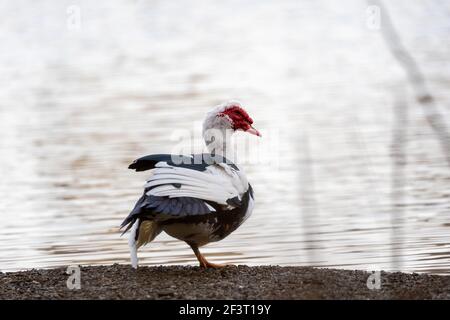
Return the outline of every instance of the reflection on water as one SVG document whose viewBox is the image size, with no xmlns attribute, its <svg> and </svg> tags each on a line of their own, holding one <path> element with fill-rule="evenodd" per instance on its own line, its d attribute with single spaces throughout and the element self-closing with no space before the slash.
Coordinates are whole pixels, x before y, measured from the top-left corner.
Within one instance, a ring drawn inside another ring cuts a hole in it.
<svg viewBox="0 0 450 320">
<path fill-rule="evenodd" d="M 268 134 L 277 134 L 278 165 L 241 160 L 255 189 L 257 202 L 254 214 L 241 228 L 221 242 L 208 245 L 203 251 L 211 260 L 253 265 L 263 264 L 302 265 L 366 269 L 394 269 L 392 262 L 398 260 L 403 271 L 450 273 L 449 170 L 439 142 L 424 117 L 423 109 L 415 102 L 402 69 L 391 55 L 378 31 L 366 28 L 366 2 L 353 0 L 344 6 L 331 1 L 298 2 L 293 0 L 275 4 L 271 1 L 221 2 L 105 1 L 93 3 L 85 1 L 48 1 L 22 6 L 17 1 L 2 1 L 0 37 L 4 50 L 0 50 L 0 154 L 2 229 L 0 233 L 0 270 L 91 264 L 129 263 L 127 241 L 121 237 L 117 227 L 132 207 L 140 194 L 147 173 L 135 173 L 126 169 L 129 162 L 143 154 L 170 152 L 176 143 L 171 136 L 173 130 L 197 128 L 209 106 L 234 97 L 242 100 L 263 133 L 262 145 L 269 143 Z M 430 1 L 414 5 L 404 0 L 388 6 L 405 44 L 420 64 L 439 105 L 449 107 L 450 12 L 445 1 Z M 404 184 L 401 198 L 392 198 L 392 131 L 397 123 L 394 114 L 397 93 L 404 90 L 408 109 L 408 126 L 403 140 L 407 163 L 403 173 Z M 140 252 L 141 264 L 197 264 L 196 259 L 186 244 L 163 235 Z M 68 5 L 77 5 L 81 10 L 81 30 L 73 30 L 66 27 Z M 392 223 L 392 210 L 402 210 L 402 220 Z M 392 246 L 400 248 L 398 257 L 392 257 Z M 402 235 L 392 243 L 392 230 Z M 448 118 L 448 109 L 442 108 L 442 116 Z"/>
</svg>

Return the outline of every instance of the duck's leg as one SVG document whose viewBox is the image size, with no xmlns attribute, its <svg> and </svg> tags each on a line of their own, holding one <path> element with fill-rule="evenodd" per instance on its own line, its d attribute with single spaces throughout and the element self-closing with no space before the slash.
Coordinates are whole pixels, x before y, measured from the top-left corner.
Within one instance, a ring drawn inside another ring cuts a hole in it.
<svg viewBox="0 0 450 320">
<path fill-rule="evenodd" d="M 208 262 L 206 259 L 200 252 L 197 245 L 190 243 L 188 243 L 194 252 L 200 264 L 200 267 L 207 268 L 219 268 L 224 267 L 227 265 L 220 264 L 216 264 Z"/>
</svg>

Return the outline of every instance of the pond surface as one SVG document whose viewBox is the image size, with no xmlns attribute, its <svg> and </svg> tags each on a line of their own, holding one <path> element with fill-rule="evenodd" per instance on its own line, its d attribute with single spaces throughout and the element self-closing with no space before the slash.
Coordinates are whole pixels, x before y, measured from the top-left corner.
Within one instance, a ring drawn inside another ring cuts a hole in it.
<svg viewBox="0 0 450 320">
<path fill-rule="evenodd" d="M 334 1 L 211 1 L 206 4 L 202 1 L 52 1 L 33 2 L 3 1 L 0 5 L 0 133 L 0 212 L 2 220 L 0 235 L 0 271 L 85 264 L 129 263 L 127 240 L 117 229 L 142 192 L 147 173 L 127 170 L 128 164 L 136 158 L 150 153 L 171 153 L 179 143 L 176 134 L 185 130 L 196 138 L 205 113 L 216 104 L 229 99 L 241 100 L 264 138 L 236 136 L 237 145 L 246 144 L 239 158 L 256 193 L 256 205 L 252 217 L 226 240 L 203 247 L 203 252 L 211 261 L 253 265 L 305 265 L 351 269 L 412 271 L 450 274 L 450 169 L 438 138 L 426 119 L 423 107 L 417 102 L 403 70 L 388 49 L 380 31 L 367 26 L 367 2 L 352 0 L 341 4 Z M 447 1 L 403 1 L 387 6 L 403 42 L 421 67 L 445 124 L 449 123 L 450 89 L 450 8 Z M 188 245 L 162 234 L 139 252 L 141 265 L 174 264 L 198 264 Z M 398 150 L 406 154 L 405 165 L 394 166 Z M 403 117 L 395 117 L 398 104 L 404 107 Z M 79 24 L 73 24 L 73 13 L 80 12 Z M 397 132 L 405 134 L 399 142 Z"/>
</svg>

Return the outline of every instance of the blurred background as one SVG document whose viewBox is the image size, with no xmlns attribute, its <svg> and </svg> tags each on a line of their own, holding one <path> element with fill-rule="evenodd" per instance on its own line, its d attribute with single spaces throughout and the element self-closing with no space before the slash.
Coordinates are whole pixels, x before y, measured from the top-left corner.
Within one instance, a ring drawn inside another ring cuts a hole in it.
<svg viewBox="0 0 450 320">
<path fill-rule="evenodd" d="M 233 98 L 241 101 L 263 134 L 263 140 L 249 139 L 257 145 L 258 156 L 247 151 L 240 159 L 255 190 L 257 203 L 252 217 L 229 237 L 202 250 L 211 261 L 253 265 L 270 264 L 450 274 L 450 161 L 448 132 L 450 97 L 450 6 L 447 0 L 391 1 L 275 1 L 138 1 L 134 0 L 96 1 L 5 1 L 0 2 L 0 183 L 0 271 L 86 264 L 130 263 L 126 237 L 121 237 L 118 227 L 141 194 L 147 173 L 127 170 L 128 163 L 145 154 L 171 152 L 177 143 L 172 134 L 175 130 L 199 131 L 204 115 L 213 105 Z M 140 251 L 140 264 L 198 264 L 189 246 L 163 234 Z"/>
</svg>

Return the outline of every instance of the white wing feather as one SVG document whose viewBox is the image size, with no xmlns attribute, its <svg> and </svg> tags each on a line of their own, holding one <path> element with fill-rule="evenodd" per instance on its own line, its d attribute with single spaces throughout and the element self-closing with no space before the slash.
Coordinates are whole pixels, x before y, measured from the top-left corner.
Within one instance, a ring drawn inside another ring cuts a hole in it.
<svg viewBox="0 0 450 320">
<path fill-rule="evenodd" d="M 170 166 L 165 162 L 159 162 L 152 171 L 152 175 L 144 187 L 154 187 L 146 195 L 177 197 L 192 197 L 215 202 L 222 205 L 227 205 L 227 200 L 236 197 L 241 198 L 248 188 L 248 183 L 244 173 L 240 170 L 235 170 L 226 164 L 209 165 L 205 171 L 199 171 L 186 168 Z M 178 189 L 177 185 L 182 185 Z"/>
</svg>

